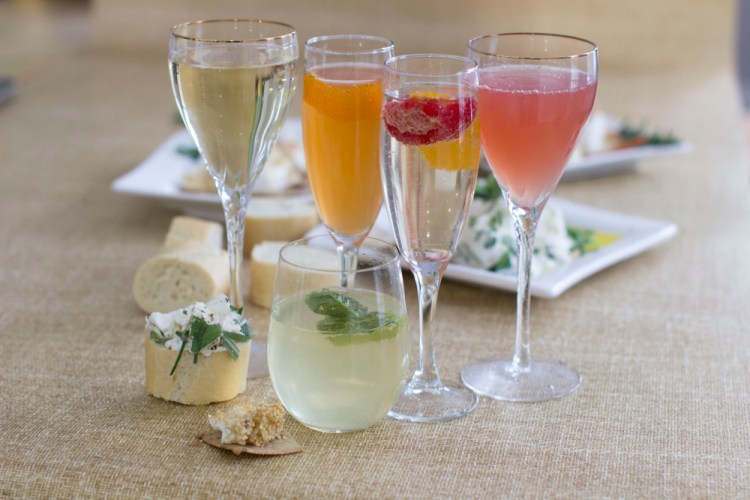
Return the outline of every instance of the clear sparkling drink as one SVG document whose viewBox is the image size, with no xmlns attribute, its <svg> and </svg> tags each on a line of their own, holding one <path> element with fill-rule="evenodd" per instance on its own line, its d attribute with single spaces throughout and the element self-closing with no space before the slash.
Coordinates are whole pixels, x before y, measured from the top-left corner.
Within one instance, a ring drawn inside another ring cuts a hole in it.
<svg viewBox="0 0 750 500">
<path fill-rule="evenodd" d="M 248 47 L 234 44 L 218 44 L 210 49 L 198 51 L 187 49 L 174 55 L 171 65 L 171 73 L 174 92 L 185 124 L 189 128 L 217 183 L 232 188 L 243 187 L 254 180 L 261 169 L 252 170 L 252 166 L 262 166 L 275 141 L 288 109 L 295 85 L 295 59 L 283 60 L 283 49 L 271 46 Z M 262 61 L 276 61 L 266 65 Z"/>
<path fill-rule="evenodd" d="M 470 205 L 476 180 L 480 149 L 479 123 L 475 98 L 452 96 L 449 88 L 436 91 L 412 90 L 407 93 L 386 93 L 384 107 L 383 171 L 386 199 L 398 245 L 405 259 L 411 262 L 447 262 L 455 251 Z"/>
</svg>

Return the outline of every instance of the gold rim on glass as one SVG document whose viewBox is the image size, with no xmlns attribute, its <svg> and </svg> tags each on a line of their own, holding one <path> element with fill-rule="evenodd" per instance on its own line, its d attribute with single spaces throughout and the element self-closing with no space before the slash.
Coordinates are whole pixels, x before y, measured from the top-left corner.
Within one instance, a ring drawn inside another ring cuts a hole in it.
<svg viewBox="0 0 750 500">
<path fill-rule="evenodd" d="M 334 55 L 357 55 L 378 54 L 387 52 L 393 50 L 394 44 L 391 40 L 383 37 L 364 35 L 344 34 L 342 35 L 328 35 L 318 36 L 308 39 L 305 43 L 305 50 Z M 376 48 L 357 50 L 345 50 L 324 48 L 316 46 L 317 43 L 325 41 L 345 41 L 348 40 L 363 40 L 373 42 L 380 42 L 384 45 Z"/>
<path fill-rule="evenodd" d="M 424 54 L 410 54 L 390 57 L 385 63 L 385 70 L 402 76 L 415 77 L 419 77 L 427 79 L 442 79 L 469 74 L 478 70 L 478 63 L 466 57 L 446 54 L 422 53 Z M 464 63 L 463 69 L 455 71 L 437 74 L 433 73 L 405 71 L 394 66 L 397 62 L 412 60 L 414 59 L 425 59 L 444 60 Z"/>
<path fill-rule="evenodd" d="M 255 19 L 216 19 L 214 20 L 204 20 L 192 21 L 174 25 L 170 30 L 171 35 L 177 38 L 196 42 L 209 43 L 246 43 L 267 41 L 280 40 L 291 37 L 297 33 L 294 27 L 286 23 L 271 20 Z M 190 36 L 178 33 L 178 29 L 194 26 L 213 24 L 214 23 L 234 23 L 239 24 L 241 23 L 248 24 L 252 23 L 262 25 L 274 25 L 280 27 L 285 27 L 289 29 L 288 33 L 273 36 L 235 39 L 228 39 L 210 38 L 195 36 Z"/>
<path fill-rule="evenodd" d="M 325 238 L 325 241 L 330 241 L 330 237 L 326 234 L 317 234 L 286 243 L 279 251 L 279 261 L 284 263 L 290 267 L 306 271 L 313 271 L 323 274 L 339 274 L 342 270 L 337 267 L 334 269 L 324 269 L 310 265 L 305 265 L 294 262 L 285 254 L 289 248 L 308 246 L 315 248 L 321 248 L 325 249 L 327 247 L 317 247 L 314 245 L 310 245 L 310 241 Z M 352 272 L 357 273 L 364 271 L 372 271 L 386 268 L 395 262 L 399 263 L 400 255 L 398 249 L 391 244 L 378 238 L 369 236 L 363 239 L 362 246 L 366 249 L 368 243 L 371 248 L 383 253 L 383 260 L 378 262 L 374 262 L 368 267 L 360 269 L 353 269 Z M 385 255 L 389 253 L 392 255 Z"/>
<path fill-rule="evenodd" d="M 469 49 L 476 53 L 492 57 L 522 60 L 562 60 L 586 57 L 598 51 L 598 46 L 594 43 L 587 39 L 575 36 L 550 33 L 528 32 L 512 32 L 508 33 L 500 33 L 478 36 L 469 40 L 468 45 Z M 474 47 L 475 42 L 485 39 L 494 38 L 512 37 L 515 36 L 533 36 L 572 40 L 587 44 L 592 48 L 584 52 L 562 56 L 548 56 L 544 57 L 534 56 L 522 56 L 507 54 L 509 55 L 485 51 Z"/>
</svg>

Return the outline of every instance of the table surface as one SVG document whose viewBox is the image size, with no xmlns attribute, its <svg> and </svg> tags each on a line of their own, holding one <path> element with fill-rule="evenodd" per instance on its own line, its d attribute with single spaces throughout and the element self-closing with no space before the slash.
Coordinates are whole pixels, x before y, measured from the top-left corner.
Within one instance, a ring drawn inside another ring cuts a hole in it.
<svg viewBox="0 0 750 500">
<path fill-rule="evenodd" d="M 175 130 L 171 92 L 162 55 L 81 50 L 55 60 L 11 102 L 0 108 L 0 338 L 4 346 L 0 379 L 0 495 L 21 496 L 207 496 L 230 495 L 285 496 L 598 496 L 740 497 L 750 495 L 750 311 L 750 201 L 737 88 L 731 71 L 696 72 L 602 73 L 598 108 L 675 132 L 694 146 L 691 154 L 642 162 L 634 172 L 560 185 L 557 195 L 599 208 L 675 222 L 681 230 L 674 240 L 593 276 L 554 300 L 532 300 L 532 346 L 535 354 L 564 360 L 584 375 L 581 389 L 565 399 L 535 404 L 518 404 L 481 399 L 478 409 L 466 418 L 438 424 L 412 424 L 386 419 L 381 425 L 355 434 L 329 435 L 309 430 L 287 417 L 287 427 L 304 449 L 302 454 L 271 458 L 236 457 L 198 442 L 195 436 L 206 429 L 209 407 L 187 407 L 148 397 L 144 385 L 144 316 L 130 296 L 134 270 L 159 248 L 173 213 L 152 201 L 112 194 L 109 183 L 138 163 Z M 461 367 L 481 357 L 511 353 L 515 306 L 515 294 L 447 281 L 441 291 L 436 326 L 438 362 L 445 379 L 457 379 Z M 259 401 L 275 399 L 268 377 L 251 380 L 246 396 Z M 251 307 L 247 310 L 260 341 L 265 339 L 269 312 Z M 406 281 L 411 314 L 416 308 L 414 285 Z"/>
</svg>

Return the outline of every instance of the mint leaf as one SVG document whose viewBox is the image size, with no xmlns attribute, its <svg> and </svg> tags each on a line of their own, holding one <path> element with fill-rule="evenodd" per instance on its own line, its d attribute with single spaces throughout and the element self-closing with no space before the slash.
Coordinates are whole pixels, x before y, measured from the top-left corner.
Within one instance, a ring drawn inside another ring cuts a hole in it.
<svg viewBox="0 0 750 500">
<path fill-rule="evenodd" d="M 345 335 L 341 334 L 337 335 L 328 335 L 327 337 L 330 342 L 337 346 L 343 346 L 383 340 L 396 337 L 405 322 L 405 317 L 399 318 L 393 314 L 393 321 L 385 324 L 373 330 L 367 332 L 363 332 Z"/>
<path fill-rule="evenodd" d="M 323 290 L 311 293 L 305 298 L 305 302 L 314 313 L 329 316 L 341 318 L 347 318 L 356 317 L 367 312 L 367 308 L 355 299 L 344 294 L 330 289 L 321 289 Z"/>
<path fill-rule="evenodd" d="M 203 318 L 195 317 L 192 322 L 190 328 L 188 336 L 192 337 L 191 352 L 196 353 L 200 352 L 202 344 L 202 339 L 208 325 Z"/>
<path fill-rule="evenodd" d="M 198 354 L 202 348 L 203 342 L 203 337 L 208 325 L 202 318 L 195 317 L 190 327 L 189 336 L 192 337 L 192 341 L 190 351 L 194 354 L 193 363 L 197 365 L 198 359 Z"/>
<path fill-rule="evenodd" d="M 218 338 L 222 335 L 221 325 L 217 324 L 212 324 L 207 326 L 203 334 L 202 339 L 199 351 L 212 343 Z"/>
<path fill-rule="evenodd" d="M 378 340 L 395 336 L 398 332 L 401 324 L 404 320 L 395 314 L 375 311 L 369 311 L 367 307 L 355 299 L 341 292 L 329 289 L 323 289 L 307 296 L 304 301 L 314 313 L 327 316 L 317 322 L 316 327 L 321 333 L 326 335 L 335 345 L 346 345 L 357 342 Z"/>
<path fill-rule="evenodd" d="M 209 324 L 204 320 L 202 318 L 196 317 L 191 324 L 190 333 L 192 337 L 191 352 L 194 353 L 194 363 L 197 363 L 198 355 L 205 347 L 209 345 L 222 335 L 222 330 L 219 324 Z"/>
</svg>

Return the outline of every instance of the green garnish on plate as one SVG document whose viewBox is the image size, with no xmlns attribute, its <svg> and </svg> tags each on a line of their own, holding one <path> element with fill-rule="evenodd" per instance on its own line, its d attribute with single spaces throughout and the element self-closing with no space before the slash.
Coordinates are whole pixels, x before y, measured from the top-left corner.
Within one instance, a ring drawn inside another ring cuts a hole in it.
<svg viewBox="0 0 750 500">
<path fill-rule="evenodd" d="M 570 249 L 571 253 L 581 256 L 593 251 L 600 249 L 618 240 L 620 236 L 616 234 L 603 232 L 590 229 L 575 228 L 568 226 L 567 233 L 573 243 Z"/>
<path fill-rule="evenodd" d="M 647 131 L 644 126 L 635 126 L 625 123 L 623 123 L 618 132 L 619 137 L 626 142 L 633 142 L 637 145 L 666 145 L 675 144 L 681 141 L 671 132 L 663 133 Z"/>
<path fill-rule="evenodd" d="M 177 153 L 188 157 L 194 160 L 196 160 L 200 157 L 200 153 L 197 147 L 191 146 L 185 146 L 181 145 L 176 148 Z"/>
</svg>

